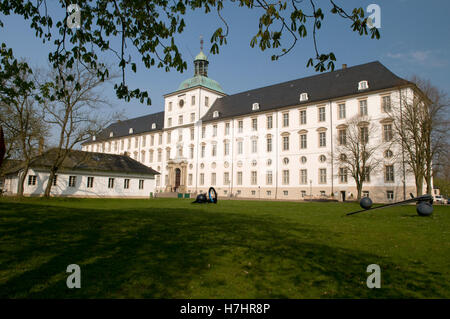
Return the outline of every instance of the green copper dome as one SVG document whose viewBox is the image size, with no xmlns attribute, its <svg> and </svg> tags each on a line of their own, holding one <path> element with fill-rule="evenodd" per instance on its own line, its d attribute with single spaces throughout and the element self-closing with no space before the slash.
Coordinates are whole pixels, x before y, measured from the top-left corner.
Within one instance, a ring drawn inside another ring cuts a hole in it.
<svg viewBox="0 0 450 319">
<path fill-rule="evenodd" d="M 179 90 L 181 90 L 191 88 L 200 85 L 205 87 L 219 92 L 224 93 L 224 92 L 222 88 L 218 82 L 212 79 L 205 76 L 199 75 L 197 75 L 193 77 L 186 80 L 181 83 L 178 89 Z"/>
</svg>

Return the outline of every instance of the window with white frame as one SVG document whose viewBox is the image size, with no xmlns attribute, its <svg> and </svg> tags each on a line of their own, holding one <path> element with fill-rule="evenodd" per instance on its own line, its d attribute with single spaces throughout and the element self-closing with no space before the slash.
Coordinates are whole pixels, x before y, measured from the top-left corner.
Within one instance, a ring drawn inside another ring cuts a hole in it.
<svg viewBox="0 0 450 319">
<path fill-rule="evenodd" d="M 282 177 L 283 175 L 282 181 L 283 185 L 289 185 L 289 170 L 283 170 Z"/>
<path fill-rule="evenodd" d="M 124 179 L 124 189 L 129 189 L 130 179 Z"/>
<path fill-rule="evenodd" d="M 272 138 L 273 137 L 269 136 L 267 138 L 267 149 L 266 147 L 267 152 L 272 152 Z"/>
<path fill-rule="evenodd" d="M 243 173 L 242 171 L 238 171 L 237 174 L 237 185 L 242 185 L 243 181 Z"/>
<path fill-rule="evenodd" d="M 393 135 L 392 124 L 384 124 L 383 127 L 383 137 L 385 142 L 389 142 L 393 139 Z"/>
<path fill-rule="evenodd" d="M 289 150 L 289 136 L 283 136 L 283 151 L 285 151 Z"/>
<path fill-rule="evenodd" d="M 230 183 L 229 172 L 224 172 L 224 185 L 229 185 Z"/>
<path fill-rule="evenodd" d="M 288 127 L 289 125 L 289 113 L 283 113 L 283 127 Z"/>
<path fill-rule="evenodd" d="M 306 149 L 307 147 L 307 135 L 306 133 L 304 134 L 300 134 L 300 149 Z"/>
<path fill-rule="evenodd" d="M 257 118 L 252 118 L 252 127 L 253 131 L 257 131 Z"/>
<path fill-rule="evenodd" d="M 308 169 L 301 169 L 300 172 L 300 184 L 305 185 L 308 183 L 307 170 Z"/>
<path fill-rule="evenodd" d="M 257 185 L 257 171 L 251 171 L 251 185 Z"/>
<path fill-rule="evenodd" d="M 390 190 L 386 191 L 386 198 L 389 200 L 393 200 L 394 198 L 394 191 Z"/>
<path fill-rule="evenodd" d="M 346 167 L 343 167 L 339 168 L 339 177 L 340 183 L 347 183 L 348 179 L 347 169 Z"/>
<path fill-rule="evenodd" d="M 322 147 L 326 147 L 326 132 L 319 132 L 319 146 Z"/>
<path fill-rule="evenodd" d="M 273 179 L 273 174 L 271 170 L 268 170 L 266 173 L 266 185 L 272 185 Z"/>
<path fill-rule="evenodd" d="M 229 135 L 230 133 L 230 123 L 228 122 L 226 123 L 225 124 L 225 135 Z"/>
<path fill-rule="evenodd" d="M 327 120 L 326 119 L 325 107 L 319 107 L 318 110 L 318 114 L 319 122 L 323 122 Z"/>
<path fill-rule="evenodd" d="M 326 168 L 320 168 L 319 171 L 319 183 L 322 184 L 326 184 L 327 182 L 327 172 Z"/>
<path fill-rule="evenodd" d="M 87 180 L 87 188 L 93 188 L 94 177 L 88 177 Z"/>
<path fill-rule="evenodd" d="M 254 139 L 251 141 L 252 149 L 252 153 L 257 153 L 257 141 L 258 140 Z"/>
<path fill-rule="evenodd" d="M 360 115 L 362 116 L 366 116 L 368 115 L 368 111 L 367 100 L 365 99 L 366 100 L 361 100 L 359 101 L 359 105 Z"/>
<path fill-rule="evenodd" d="M 75 187 L 76 185 L 76 176 L 69 176 L 69 181 L 68 186 L 71 187 Z"/>
<path fill-rule="evenodd" d="M 144 189 L 144 180 L 140 179 L 142 180 L 139 180 L 139 189 Z"/>
<path fill-rule="evenodd" d="M 267 129 L 272 129 L 273 127 L 273 117 L 272 115 L 268 115 L 266 119 L 267 119 Z"/>
<path fill-rule="evenodd" d="M 300 124 L 303 125 L 307 124 L 307 116 L 306 109 L 302 109 L 304 110 L 300 110 L 299 115 L 300 113 Z"/>
<path fill-rule="evenodd" d="M 239 156 L 241 154 L 243 154 L 243 143 L 242 141 L 238 141 L 238 152 Z"/>
<path fill-rule="evenodd" d="M 358 84 L 358 90 L 363 90 L 368 89 L 369 85 L 368 87 L 368 81 L 364 80 L 365 81 L 360 81 Z"/>
<path fill-rule="evenodd" d="M 306 93 L 301 93 L 300 96 L 300 101 L 307 101 L 308 99 L 308 94 Z"/>
<path fill-rule="evenodd" d="M 240 120 L 238 122 L 238 133 L 242 133 L 243 131 L 243 122 L 244 121 Z"/>
<path fill-rule="evenodd" d="M 394 182 L 394 166 L 392 165 L 386 165 L 385 168 L 385 182 Z"/>
<path fill-rule="evenodd" d="M 37 177 L 36 175 L 28 175 L 28 185 L 36 185 Z"/>
<path fill-rule="evenodd" d="M 253 111 L 258 110 L 259 110 L 259 103 L 253 103 L 252 105 L 252 109 Z"/>
<path fill-rule="evenodd" d="M 346 107 L 345 103 L 339 103 L 338 106 L 338 110 L 339 114 L 338 112 L 339 119 L 345 119 L 346 117 Z"/>
<path fill-rule="evenodd" d="M 391 110 L 391 96 L 389 95 L 382 97 L 382 108 L 383 112 L 390 112 Z"/>
<path fill-rule="evenodd" d="M 114 187 L 114 178 L 109 178 L 108 181 L 108 187 L 109 189 L 113 189 Z"/>
</svg>

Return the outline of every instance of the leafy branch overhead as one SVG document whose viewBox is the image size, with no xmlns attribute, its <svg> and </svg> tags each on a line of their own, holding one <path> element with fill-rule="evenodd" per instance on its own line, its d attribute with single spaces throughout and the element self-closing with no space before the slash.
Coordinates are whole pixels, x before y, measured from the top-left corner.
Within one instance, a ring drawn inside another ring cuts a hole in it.
<svg viewBox="0 0 450 319">
<path fill-rule="evenodd" d="M 222 16 L 225 0 L 178 0 L 173 1 L 159 0 L 152 1 L 140 0 L 127 1 L 123 0 L 39 0 L 33 1 L 5 0 L 0 3 L 0 12 L 4 15 L 17 14 L 30 23 L 30 27 L 43 42 L 53 42 L 54 48 L 49 54 L 49 60 L 55 69 L 70 68 L 78 61 L 97 73 L 97 77 L 101 80 L 108 78 L 110 70 L 100 63 L 99 53 L 112 52 L 117 58 L 117 64 L 121 71 L 121 81 L 115 85 L 117 96 L 128 101 L 133 98 L 151 104 L 148 92 L 138 88 L 132 89 L 126 85 L 126 71 L 130 68 L 134 73 L 139 58 L 148 70 L 154 67 L 163 68 L 167 71 L 174 69 L 181 73 L 188 68 L 174 37 L 183 32 L 186 26 L 185 16 L 188 11 L 202 10 L 206 13 L 217 13 L 219 26 L 211 37 L 211 54 L 219 54 L 219 47 L 226 44 L 232 23 Z M 251 47 L 257 46 L 263 51 L 267 49 L 275 49 L 278 53 L 272 55 L 272 60 L 276 60 L 292 51 L 298 41 L 311 35 L 314 45 L 314 56 L 307 61 L 307 67 L 313 67 L 317 71 L 333 70 L 336 58 L 333 52 L 322 53 L 318 46 L 317 32 L 325 21 L 326 13 L 348 20 L 352 31 L 378 39 L 380 35 L 378 29 L 369 27 L 363 8 L 355 8 L 349 12 L 332 0 L 326 2 L 327 8 L 318 7 L 319 0 L 281 0 L 270 2 L 263 0 L 231 0 L 226 4 L 254 10 L 261 13 L 256 33 L 249 42 Z M 81 10 L 80 28 L 69 28 L 66 22 L 73 12 L 68 12 L 69 4 L 77 4 Z M 2 60 L 0 72 L 7 72 L 16 66 Z M 134 47 L 140 54 L 137 58 L 130 55 L 130 46 Z M 118 48 L 112 45 L 113 40 L 119 38 L 120 42 Z M 1 52 L 9 52 L 5 45 Z M 0 28 L 4 26 L 1 20 Z"/>
</svg>

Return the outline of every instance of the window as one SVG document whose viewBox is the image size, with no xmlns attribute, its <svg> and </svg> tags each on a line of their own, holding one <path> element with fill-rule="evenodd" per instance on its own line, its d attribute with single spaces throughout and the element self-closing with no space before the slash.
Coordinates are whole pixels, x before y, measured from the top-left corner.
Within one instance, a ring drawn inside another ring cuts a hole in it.
<svg viewBox="0 0 450 319">
<path fill-rule="evenodd" d="M 326 132 L 319 132 L 319 146 L 322 147 L 326 147 Z"/>
<path fill-rule="evenodd" d="M 300 184 L 305 185 L 308 183 L 307 170 L 308 169 L 301 169 L 300 172 Z"/>
<path fill-rule="evenodd" d="M 253 131 L 257 131 L 257 118 L 253 118 L 252 121 L 252 127 Z"/>
<path fill-rule="evenodd" d="M 124 179 L 124 189 L 129 189 L 129 184 L 130 180 L 128 179 Z"/>
<path fill-rule="evenodd" d="M 167 132 L 167 143 L 171 143 L 171 132 Z"/>
<path fill-rule="evenodd" d="M 217 144 L 212 144 L 212 156 L 215 157 L 217 153 Z"/>
<path fill-rule="evenodd" d="M 149 152 L 149 163 L 152 163 L 153 162 L 153 158 L 154 152 L 155 151 L 151 150 Z"/>
<path fill-rule="evenodd" d="M 237 185 L 242 185 L 243 179 L 243 172 L 239 171 L 237 173 Z"/>
<path fill-rule="evenodd" d="M 188 184 L 190 187 L 193 183 L 193 174 L 189 174 L 188 177 Z"/>
<path fill-rule="evenodd" d="M 254 197 L 256 195 L 256 191 L 254 190 L 252 190 L 251 193 Z"/>
<path fill-rule="evenodd" d="M 28 178 L 28 185 L 36 185 L 36 181 L 37 179 L 36 175 L 29 175 Z"/>
<path fill-rule="evenodd" d="M 180 146 L 177 148 L 178 152 L 178 157 L 183 157 L 183 148 L 184 147 Z"/>
<path fill-rule="evenodd" d="M 161 145 L 162 143 L 162 133 L 160 133 L 159 136 L 158 140 L 158 144 Z"/>
<path fill-rule="evenodd" d="M 110 189 L 114 188 L 114 178 L 109 178 L 108 181 L 108 188 Z"/>
<path fill-rule="evenodd" d="M 345 129 L 339 129 L 338 131 L 339 145 L 346 145 L 347 130 Z"/>
<path fill-rule="evenodd" d="M 346 107 L 345 103 L 342 103 L 338 104 L 338 113 L 339 119 L 345 119 L 346 117 Z"/>
<path fill-rule="evenodd" d="M 182 125 L 183 123 L 183 115 L 179 115 L 178 120 L 178 125 Z"/>
<path fill-rule="evenodd" d="M 144 189 L 144 180 L 140 179 L 142 180 L 139 180 L 139 189 Z"/>
<path fill-rule="evenodd" d="M 224 172 L 224 184 L 226 185 L 230 184 L 229 173 L 230 172 Z"/>
<path fill-rule="evenodd" d="M 121 140 L 121 150 L 125 149 L 124 148 L 124 140 Z"/>
<path fill-rule="evenodd" d="M 267 129 L 272 129 L 273 127 L 273 117 L 274 116 L 270 115 L 268 116 L 267 117 Z"/>
<path fill-rule="evenodd" d="M 241 120 L 239 121 L 238 122 L 238 132 L 241 133 L 243 132 L 243 121 Z"/>
<path fill-rule="evenodd" d="M 386 198 L 389 200 L 393 200 L 394 198 L 394 192 L 390 190 L 388 191 L 386 191 Z"/>
<path fill-rule="evenodd" d="M 217 135 L 217 125 L 213 125 L 213 135 L 211 136 L 216 137 Z"/>
<path fill-rule="evenodd" d="M 251 141 L 252 147 L 252 153 L 257 153 L 257 141 L 258 140 L 254 139 Z"/>
<path fill-rule="evenodd" d="M 368 143 L 369 139 L 368 127 L 364 126 L 360 128 L 360 134 L 361 142 L 365 144 Z"/>
<path fill-rule="evenodd" d="M 206 96 L 205 99 L 205 106 L 208 107 L 209 105 L 209 97 Z"/>
<path fill-rule="evenodd" d="M 156 129 L 156 123 L 152 123 L 151 127 L 152 129 Z"/>
<path fill-rule="evenodd" d="M 325 111 L 325 107 L 319 107 L 318 110 L 319 118 L 319 122 L 324 122 L 326 119 Z"/>
<path fill-rule="evenodd" d="M 289 170 L 283 170 L 283 177 L 282 181 L 283 185 L 289 185 Z"/>
<path fill-rule="evenodd" d="M 283 127 L 288 127 L 289 125 L 289 113 L 283 113 Z"/>
<path fill-rule="evenodd" d="M 393 157 L 393 152 L 390 150 L 386 150 L 384 153 L 384 157 L 386 158 L 390 158 Z"/>
<path fill-rule="evenodd" d="M 195 96 L 192 96 L 191 99 L 191 105 L 194 106 L 195 104 Z"/>
<path fill-rule="evenodd" d="M 392 124 L 384 124 L 383 127 L 383 137 L 385 142 L 387 142 L 391 141 L 393 137 Z"/>
<path fill-rule="evenodd" d="M 168 118 L 168 127 L 171 127 L 172 125 L 172 118 Z"/>
<path fill-rule="evenodd" d="M 323 168 L 319 169 L 319 183 L 322 184 L 326 184 L 327 182 L 327 177 L 326 168 Z"/>
<path fill-rule="evenodd" d="M 133 134 L 133 128 L 129 128 L 129 134 Z"/>
<path fill-rule="evenodd" d="M 145 156 L 146 152 L 144 151 L 142 151 L 141 154 L 141 162 L 145 162 Z"/>
<path fill-rule="evenodd" d="M 360 115 L 362 116 L 366 116 L 368 115 L 367 104 L 367 100 L 360 100 L 359 103 L 360 109 L 359 107 L 360 111 Z"/>
<path fill-rule="evenodd" d="M 218 111 L 214 111 L 213 114 L 213 118 L 215 118 L 219 117 L 219 112 Z"/>
<path fill-rule="evenodd" d="M 307 161 L 307 157 L 306 156 L 302 156 L 300 160 L 302 164 L 305 164 Z"/>
<path fill-rule="evenodd" d="M 202 138 L 205 138 L 206 134 L 206 127 L 204 126 L 202 126 Z"/>
<path fill-rule="evenodd" d="M 268 137 L 267 138 L 267 152 L 272 152 L 272 137 L 270 136 Z"/>
<path fill-rule="evenodd" d="M 200 185 L 204 185 L 205 181 L 204 180 L 204 173 L 200 173 Z"/>
<path fill-rule="evenodd" d="M 161 162 L 162 160 L 162 150 L 158 150 L 158 162 Z"/>
<path fill-rule="evenodd" d="M 169 112 L 172 111 L 172 102 L 169 102 L 168 105 L 168 110 Z"/>
<path fill-rule="evenodd" d="M 385 168 L 385 182 L 394 182 L 394 166 L 392 165 L 386 165 Z"/>
<path fill-rule="evenodd" d="M 190 116 L 190 122 L 194 122 L 195 120 L 195 113 L 191 113 Z"/>
<path fill-rule="evenodd" d="M 229 135 L 230 133 L 230 123 L 225 123 L 225 135 Z"/>
<path fill-rule="evenodd" d="M 190 139 L 193 140 L 194 140 L 195 136 L 195 132 L 194 128 L 190 128 Z"/>
<path fill-rule="evenodd" d="M 347 183 L 348 179 L 347 168 L 343 167 L 339 168 L 339 177 L 340 183 Z"/>
<path fill-rule="evenodd" d="M 224 154 L 225 156 L 229 155 L 229 143 L 230 142 L 226 141 L 224 143 Z"/>
<path fill-rule="evenodd" d="M 55 186 L 57 185 L 57 179 L 58 175 L 54 175 L 52 182 L 52 185 Z"/>
<path fill-rule="evenodd" d="M 205 156 L 205 151 L 206 147 L 207 146 L 203 145 L 201 147 L 201 157 L 204 158 Z"/>
<path fill-rule="evenodd" d="M 259 110 L 259 103 L 253 103 L 252 105 L 252 109 L 253 111 L 258 110 Z"/>
<path fill-rule="evenodd" d="M 306 197 L 306 191 L 304 190 L 301 191 L 301 196 L 302 198 Z"/>
<path fill-rule="evenodd" d="M 242 141 L 238 141 L 238 154 L 243 154 L 243 143 Z"/>
<path fill-rule="evenodd" d="M 267 171 L 266 174 L 266 184 L 268 185 L 272 185 L 273 180 L 273 176 L 272 171 Z"/>
<path fill-rule="evenodd" d="M 189 148 L 190 152 L 189 150 L 189 155 L 190 159 L 193 159 L 194 157 L 194 146 L 190 146 Z"/>
<path fill-rule="evenodd" d="M 169 160 L 170 158 L 170 148 L 166 149 L 166 160 Z"/>
<path fill-rule="evenodd" d="M 212 173 L 211 174 L 211 185 L 214 186 L 216 185 L 216 173 L 214 172 Z"/>
<path fill-rule="evenodd" d="M 93 188 L 94 177 L 88 177 L 87 180 L 87 188 Z"/>
<path fill-rule="evenodd" d="M 323 163 L 326 161 L 326 156 L 324 155 L 320 155 L 319 157 L 319 161 Z"/>
<path fill-rule="evenodd" d="M 390 112 L 391 110 L 391 99 L 390 95 L 386 96 L 383 96 L 382 99 L 382 108 L 383 112 Z"/>
<path fill-rule="evenodd" d="M 370 182 L 370 167 L 364 167 L 362 177 L 362 181 L 366 182 Z"/>
<path fill-rule="evenodd" d="M 69 187 L 75 187 L 76 183 L 76 176 L 69 176 Z"/>
<path fill-rule="evenodd" d="M 300 96 L 300 101 L 304 101 L 308 100 L 308 94 L 306 93 L 301 93 Z"/>
<path fill-rule="evenodd" d="M 305 125 L 303 124 L 307 124 L 306 108 L 305 110 L 300 110 L 300 124 Z"/>
<path fill-rule="evenodd" d="M 283 163 L 286 165 L 290 164 L 289 163 L 289 159 L 290 158 L 287 157 L 283 158 Z"/>
<path fill-rule="evenodd" d="M 300 149 L 306 149 L 307 147 L 307 134 L 301 134 L 300 137 Z"/>
<path fill-rule="evenodd" d="M 131 149 L 131 138 L 129 138 L 128 141 L 127 145 L 128 149 Z"/>
<path fill-rule="evenodd" d="M 285 151 L 289 150 L 289 136 L 284 136 L 283 139 L 283 151 Z"/>
<path fill-rule="evenodd" d="M 358 90 L 363 90 L 368 89 L 368 82 L 366 81 L 360 81 L 358 84 Z"/>
<path fill-rule="evenodd" d="M 251 171 L 251 185 L 257 185 L 257 171 Z"/>
<path fill-rule="evenodd" d="M 369 191 L 362 191 L 362 197 L 369 197 Z"/>
<path fill-rule="evenodd" d="M 288 191 L 286 190 L 284 190 L 283 193 L 284 196 L 288 196 Z"/>
<path fill-rule="evenodd" d="M 267 196 L 271 196 L 271 191 L 266 191 Z"/>
</svg>

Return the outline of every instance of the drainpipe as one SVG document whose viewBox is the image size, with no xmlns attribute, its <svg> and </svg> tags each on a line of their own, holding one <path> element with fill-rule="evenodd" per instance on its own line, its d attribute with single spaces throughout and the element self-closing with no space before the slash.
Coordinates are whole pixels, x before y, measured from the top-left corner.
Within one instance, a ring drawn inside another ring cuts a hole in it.
<svg viewBox="0 0 450 319">
<path fill-rule="evenodd" d="M 405 156 L 404 149 L 403 138 L 401 143 L 402 155 L 402 166 L 403 184 L 403 200 L 406 200 L 406 183 L 405 164 Z M 402 102 L 401 87 L 399 90 L 400 109 L 401 114 L 400 112 L 401 117 L 400 119 L 401 123 L 401 127 L 403 127 L 402 112 Z"/>
<path fill-rule="evenodd" d="M 333 117 L 332 106 L 332 102 L 333 101 L 329 100 L 330 110 L 330 137 L 331 139 L 330 143 L 331 149 L 331 193 L 334 194 L 334 162 L 333 141 Z"/>
<path fill-rule="evenodd" d="M 275 120 L 276 126 L 276 161 L 275 165 L 276 169 L 275 174 L 276 176 L 275 180 L 276 180 L 275 184 L 276 188 L 275 193 L 275 199 L 277 199 L 278 191 L 278 167 L 279 149 L 279 136 L 278 117 L 278 111 L 275 112 L 276 116 L 276 122 Z"/>
</svg>

